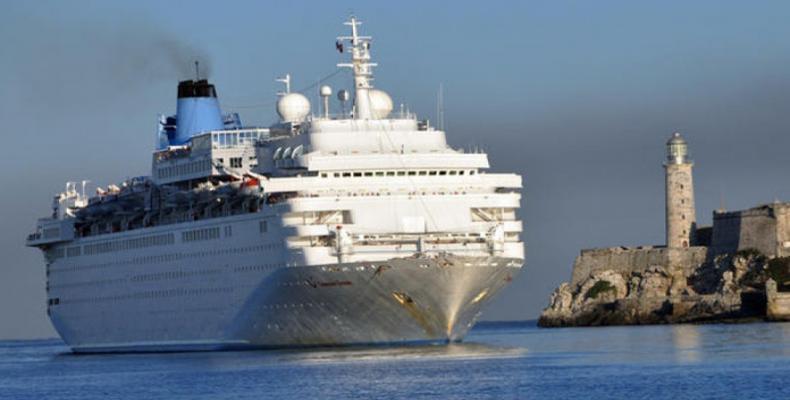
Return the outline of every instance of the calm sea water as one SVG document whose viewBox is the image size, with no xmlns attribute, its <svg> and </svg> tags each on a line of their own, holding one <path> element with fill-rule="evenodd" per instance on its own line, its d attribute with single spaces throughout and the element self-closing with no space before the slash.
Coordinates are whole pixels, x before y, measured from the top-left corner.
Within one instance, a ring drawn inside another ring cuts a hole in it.
<svg viewBox="0 0 790 400">
<path fill-rule="evenodd" d="M 484 324 L 476 327 L 463 343 L 446 346 L 380 347 L 275 351 L 152 354 L 72 355 L 59 340 L 0 342 L 0 398 L 19 399 L 67 398 L 82 399 L 141 399 L 152 398 L 181 399 L 308 399 L 433 398 L 464 399 L 483 398 L 544 399 L 621 398 L 625 399 L 686 398 L 790 399 L 790 324 L 693 325 L 630 327 L 539 329 L 532 322 Z"/>
</svg>

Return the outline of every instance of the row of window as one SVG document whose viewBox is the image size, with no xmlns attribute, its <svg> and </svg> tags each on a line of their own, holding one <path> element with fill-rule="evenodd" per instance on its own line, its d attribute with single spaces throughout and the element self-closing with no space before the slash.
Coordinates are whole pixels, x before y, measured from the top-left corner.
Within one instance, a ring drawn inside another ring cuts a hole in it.
<svg viewBox="0 0 790 400">
<path fill-rule="evenodd" d="M 157 177 L 161 179 L 197 173 L 204 172 L 208 172 L 211 168 L 211 160 L 200 160 L 178 165 L 158 168 L 157 173 Z"/>
<path fill-rule="evenodd" d="M 87 270 L 108 268 L 113 266 L 130 265 L 146 265 L 171 262 L 193 258 L 203 258 L 212 256 L 238 254 L 270 250 L 274 250 L 283 246 L 279 243 L 269 243 L 253 246 L 249 246 L 211 250 L 189 253 L 175 253 L 137 257 L 129 259 L 101 263 L 81 265 L 68 265 L 55 267 L 51 267 L 46 271 L 49 274 L 64 272 L 71 272 Z"/>
<path fill-rule="evenodd" d="M 222 269 L 214 268 L 216 269 L 210 269 L 190 271 L 185 271 L 181 270 L 175 271 L 168 271 L 146 274 L 136 275 L 129 279 L 133 282 L 146 282 L 175 279 L 182 279 L 195 276 L 202 276 L 221 273 Z"/>
<path fill-rule="evenodd" d="M 200 229 L 189 231 L 182 232 L 182 242 L 188 242 L 199 241 L 212 240 L 220 238 L 220 231 L 219 227 L 208 228 Z"/>
<path fill-rule="evenodd" d="M 96 303 L 100 302 L 117 301 L 147 299 L 170 297 L 190 296 L 210 294 L 220 294 L 233 292 L 234 287 L 211 287 L 207 288 L 179 288 L 163 290 L 148 291 L 108 296 L 96 296 L 68 299 L 60 299 L 59 302 L 63 304 Z"/>
<path fill-rule="evenodd" d="M 356 172 L 335 172 L 331 173 L 325 172 L 320 173 L 320 177 L 324 178 L 331 177 L 359 177 L 410 176 L 454 176 L 473 175 L 477 172 L 474 170 L 411 170 L 406 171 L 401 170 L 397 171 L 378 171 Z"/>
<path fill-rule="evenodd" d="M 135 282 L 147 282 L 176 279 L 182 279 L 197 276 L 204 276 L 208 275 L 219 274 L 225 271 L 221 268 L 215 268 L 213 269 L 207 269 L 191 271 L 185 271 L 181 270 L 175 271 L 167 271 L 145 274 L 133 275 L 128 281 Z M 102 279 L 89 281 L 65 283 L 48 286 L 47 290 L 52 289 L 62 289 L 117 284 L 127 282 L 126 278 L 115 278 L 113 279 Z M 242 272 L 263 271 L 268 271 L 286 266 L 282 263 L 271 263 L 273 264 L 242 266 L 234 267 L 233 272 L 238 273 Z"/>
<path fill-rule="evenodd" d="M 315 303 L 311 302 L 305 303 L 283 303 L 265 304 L 260 306 L 261 309 L 266 310 L 294 309 L 301 308 L 323 307 L 327 304 L 324 302 L 319 302 Z M 276 324 L 267 324 L 267 329 L 274 329 L 281 330 L 280 325 L 275 323 Z M 290 321 L 285 321 L 283 322 L 287 323 Z"/>
<path fill-rule="evenodd" d="M 64 248 L 60 247 L 56 248 L 52 248 L 46 251 L 46 258 L 51 261 L 61 258 L 65 257 L 65 252 Z"/>
<path fill-rule="evenodd" d="M 66 249 L 66 253 L 68 257 L 77 257 L 81 255 L 81 250 L 82 250 L 81 246 L 73 246 L 75 247 L 70 247 Z"/>
<path fill-rule="evenodd" d="M 253 144 L 262 137 L 262 132 L 258 131 L 241 131 L 239 132 L 228 132 L 212 133 L 212 141 L 215 147 L 220 148 L 230 148 L 242 145 L 249 145 Z"/>
<path fill-rule="evenodd" d="M 170 233 L 161 235 L 143 237 L 118 241 L 97 243 L 88 245 L 85 245 L 84 254 L 86 255 L 99 254 L 114 251 L 136 249 L 154 246 L 175 244 L 174 234 Z M 219 238 L 219 227 L 182 232 L 182 242 L 210 240 Z M 81 246 L 75 246 L 67 248 L 66 255 L 69 257 L 77 257 L 83 254 Z M 64 257 L 64 251 L 61 247 L 49 252 L 48 256 L 55 259 Z M 225 226 L 224 231 L 225 237 L 232 237 L 232 226 Z M 266 232 L 266 221 L 261 221 L 261 233 Z"/>
<path fill-rule="evenodd" d="M 175 240 L 174 234 L 170 233 L 168 234 L 153 235 L 131 239 L 127 239 L 103 242 L 85 245 L 84 248 L 84 254 L 89 255 L 143 248 L 155 246 L 170 245 L 174 244 Z"/>
<path fill-rule="evenodd" d="M 271 264 L 255 265 L 234 267 L 234 272 L 243 272 L 264 271 L 271 270 L 279 268 L 285 265 L 281 263 L 273 263 Z"/>
<path fill-rule="evenodd" d="M 57 284 L 49 285 L 49 281 L 47 284 L 47 292 L 51 289 L 59 289 L 74 288 L 94 286 L 111 284 L 122 283 L 126 281 L 126 278 L 115 278 L 113 279 L 103 279 L 90 281 L 76 282 Z"/>
<path fill-rule="evenodd" d="M 56 238 L 60 237 L 60 228 L 58 227 L 54 227 L 52 228 L 45 228 L 43 231 L 43 238 L 46 239 Z"/>
</svg>

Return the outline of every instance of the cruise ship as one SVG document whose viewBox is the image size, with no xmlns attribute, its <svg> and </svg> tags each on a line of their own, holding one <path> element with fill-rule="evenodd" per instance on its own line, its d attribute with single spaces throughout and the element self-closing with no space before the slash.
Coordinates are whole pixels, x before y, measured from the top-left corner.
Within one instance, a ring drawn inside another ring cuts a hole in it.
<svg viewBox="0 0 790 400">
<path fill-rule="evenodd" d="M 70 182 L 54 199 L 51 214 L 39 220 L 26 245 L 41 249 L 46 263 L 47 312 L 56 331 L 73 352 L 183 351 L 370 344 L 443 343 L 462 340 L 488 303 L 517 276 L 524 263 L 522 224 L 517 218 L 523 179 L 513 173 L 490 173 L 487 154 L 449 147 L 445 132 L 402 108 L 394 112 L 391 96 L 372 85 L 371 37 L 359 35 L 360 22 L 352 16 L 345 24 L 350 35 L 337 37 L 334 48 L 347 60 L 336 67 L 350 68 L 354 87 L 348 91 L 321 86 L 315 112 L 306 95 L 290 90 L 290 75 L 280 79 L 286 86 L 275 104 L 280 120 L 267 128 L 243 127 L 238 114 L 222 114 L 215 86 L 200 77 L 178 83 L 176 115 L 159 119 L 159 143 L 152 155 L 151 176 L 137 177 L 85 194 L 85 183 Z"/>
</svg>

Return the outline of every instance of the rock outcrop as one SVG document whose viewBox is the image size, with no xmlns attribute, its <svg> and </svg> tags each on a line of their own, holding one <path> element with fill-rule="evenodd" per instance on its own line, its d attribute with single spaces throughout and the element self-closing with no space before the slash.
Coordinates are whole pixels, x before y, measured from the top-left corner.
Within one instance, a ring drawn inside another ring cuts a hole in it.
<svg viewBox="0 0 790 400">
<path fill-rule="evenodd" d="M 696 265 L 668 262 L 661 264 L 628 269 L 619 265 L 609 270 L 605 265 L 598 265 L 593 269 L 580 264 L 581 256 L 574 267 L 579 267 L 588 274 L 582 278 L 575 270 L 573 282 L 561 284 L 551 296 L 550 303 L 539 318 L 539 325 L 545 327 L 681 323 L 692 322 L 729 321 L 762 318 L 766 317 L 766 282 L 772 279 L 783 283 L 780 289 L 788 289 L 790 273 L 790 258 L 778 258 L 770 259 L 753 250 L 744 250 L 732 255 L 722 255 Z M 780 310 L 785 300 L 779 300 Z"/>
</svg>

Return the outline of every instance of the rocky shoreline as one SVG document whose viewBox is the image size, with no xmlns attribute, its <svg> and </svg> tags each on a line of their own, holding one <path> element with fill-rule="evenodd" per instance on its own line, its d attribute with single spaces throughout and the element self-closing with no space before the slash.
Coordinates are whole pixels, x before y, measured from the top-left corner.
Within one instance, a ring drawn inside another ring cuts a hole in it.
<svg viewBox="0 0 790 400">
<path fill-rule="evenodd" d="M 574 267 L 574 281 L 560 285 L 552 294 L 549 305 L 543 312 L 538 323 L 542 327 L 660 324 L 721 322 L 737 322 L 759 320 L 790 320 L 790 257 L 766 257 L 756 250 L 746 249 L 733 254 L 721 254 L 692 267 L 675 265 L 670 261 L 641 268 L 629 269 L 604 267 L 587 270 L 578 259 Z M 583 270 L 586 275 L 579 277 L 578 270 Z"/>
</svg>

